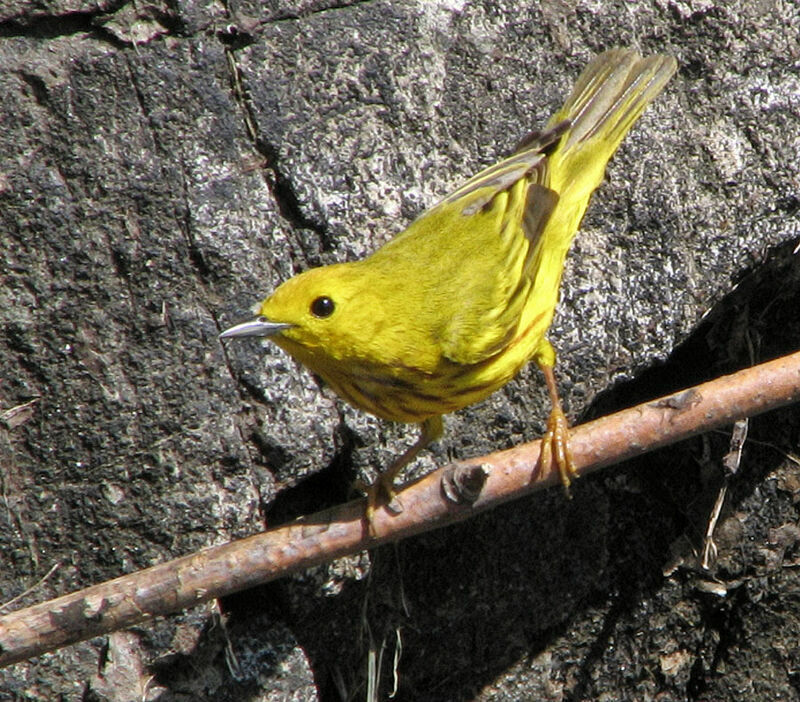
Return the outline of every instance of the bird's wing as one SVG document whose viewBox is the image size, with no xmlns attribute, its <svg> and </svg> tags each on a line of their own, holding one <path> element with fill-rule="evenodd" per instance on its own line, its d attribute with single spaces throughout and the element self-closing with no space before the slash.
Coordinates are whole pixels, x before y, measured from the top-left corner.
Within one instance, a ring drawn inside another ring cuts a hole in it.
<svg viewBox="0 0 800 702">
<path fill-rule="evenodd" d="M 531 286 L 530 257 L 558 201 L 558 194 L 549 187 L 548 153 L 569 126 L 567 121 L 545 132 L 528 135 L 512 156 L 484 170 L 448 196 L 418 220 L 430 243 L 447 249 L 449 256 L 428 256 L 438 268 L 431 271 L 428 304 L 438 293 L 442 295 L 441 305 L 450 304 L 451 313 L 431 321 L 430 328 L 434 330 L 434 340 L 444 357 L 458 364 L 477 364 L 497 353 L 513 338 Z"/>
</svg>

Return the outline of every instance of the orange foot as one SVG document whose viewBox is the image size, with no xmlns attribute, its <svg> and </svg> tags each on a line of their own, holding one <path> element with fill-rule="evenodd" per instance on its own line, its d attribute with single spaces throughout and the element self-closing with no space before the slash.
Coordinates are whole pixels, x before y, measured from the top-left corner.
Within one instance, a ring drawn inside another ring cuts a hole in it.
<svg viewBox="0 0 800 702">
<path fill-rule="evenodd" d="M 567 419 L 561 407 L 553 407 L 547 422 L 547 429 L 542 439 L 540 459 L 540 466 L 550 466 L 554 463 L 558 469 L 563 487 L 568 498 L 570 494 L 569 488 L 573 478 L 578 476 L 569 442 L 569 427 Z"/>
<path fill-rule="evenodd" d="M 386 507 L 397 515 L 403 511 L 403 506 L 398 498 L 394 486 L 394 480 L 404 467 L 414 460 L 420 451 L 443 434 L 443 424 L 441 416 L 433 416 L 421 423 L 421 431 L 417 441 L 395 460 L 393 464 L 379 475 L 377 480 L 371 485 L 367 485 L 362 481 L 356 481 L 356 488 L 367 496 L 367 502 L 365 516 L 370 536 L 375 537 L 374 516 L 376 508 L 382 496 L 386 497 Z"/>
</svg>

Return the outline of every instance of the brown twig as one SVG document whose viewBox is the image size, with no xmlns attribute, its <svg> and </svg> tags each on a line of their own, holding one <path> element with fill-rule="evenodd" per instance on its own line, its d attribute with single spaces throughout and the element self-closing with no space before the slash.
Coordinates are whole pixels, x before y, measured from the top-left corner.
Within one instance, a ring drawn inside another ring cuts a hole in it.
<svg viewBox="0 0 800 702">
<path fill-rule="evenodd" d="M 490 455 L 445 466 L 404 489 L 399 496 L 403 509 L 397 514 L 386 508 L 376 510 L 373 525 L 377 538 L 370 537 L 363 520 L 364 500 L 347 503 L 243 540 L 211 548 L 0 617 L 0 665 L 5 665 L 73 643 L 196 605 L 359 550 L 459 521 L 509 500 L 559 482 L 558 471 L 548 466 L 538 468 L 539 441 Z M 582 425 L 571 432 L 571 445 L 579 474 L 585 474 L 625 459 L 800 399 L 800 356 L 799 352 Z"/>
</svg>

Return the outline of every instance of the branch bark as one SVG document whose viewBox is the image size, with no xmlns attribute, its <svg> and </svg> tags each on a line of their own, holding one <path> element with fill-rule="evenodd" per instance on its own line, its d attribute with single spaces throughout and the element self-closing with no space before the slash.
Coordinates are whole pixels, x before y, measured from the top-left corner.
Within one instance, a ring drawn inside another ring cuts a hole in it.
<svg viewBox="0 0 800 702">
<path fill-rule="evenodd" d="M 350 553 L 456 522 L 515 498 L 560 482 L 557 469 L 538 465 L 540 442 L 536 441 L 504 451 L 444 466 L 403 489 L 398 497 L 403 511 L 393 511 L 398 505 L 377 509 L 373 523 L 377 537 L 371 537 L 363 519 L 364 500 L 354 501 L 241 540 L 214 547 L 8 614 L 0 619 L 0 666 L 8 665 L 51 650 L 221 597 Z M 579 474 L 584 475 L 601 468 L 715 428 L 800 400 L 800 352 L 610 415 L 573 429 L 570 440 Z"/>
</svg>

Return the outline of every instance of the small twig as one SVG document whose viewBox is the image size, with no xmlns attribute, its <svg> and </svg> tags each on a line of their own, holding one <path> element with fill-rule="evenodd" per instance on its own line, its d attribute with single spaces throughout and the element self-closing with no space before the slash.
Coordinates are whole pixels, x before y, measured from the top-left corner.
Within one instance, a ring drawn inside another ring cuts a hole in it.
<svg viewBox="0 0 800 702">
<path fill-rule="evenodd" d="M 27 402 L 0 412 L 0 422 L 8 429 L 14 429 L 32 418 L 36 406 L 41 399 L 40 397 L 35 397 Z"/>
<path fill-rule="evenodd" d="M 43 576 L 35 583 L 16 596 L 4 603 L 0 603 L 0 610 L 8 609 L 32 592 L 40 587 L 61 567 L 61 563 L 57 561 L 47 572 L 44 576 Z"/>
<path fill-rule="evenodd" d="M 743 448 L 747 437 L 749 421 L 746 417 L 735 422 L 731 437 L 729 451 L 722 460 L 725 471 L 722 484 L 719 490 L 708 522 L 704 539 L 703 554 L 701 560 L 701 567 L 706 571 L 710 570 L 716 560 L 718 551 L 713 538 L 717 523 L 721 514 L 726 497 L 729 484 L 732 477 L 738 470 L 740 466 Z"/>
<path fill-rule="evenodd" d="M 378 508 L 372 521 L 377 538 L 371 538 L 364 522 L 364 500 L 359 500 L 335 507 L 249 538 L 211 548 L 0 617 L 0 665 L 10 664 L 78 641 L 103 634 L 264 583 L 284 575 L 370 547 L 457 522 L 502 503 L 560 482 L 557 468 L 538 466 L 539 441 L 456 464 L 461 475 L 456 479 L 453 466 L 444 466 L 402 490 L 403 511 L 398 514 Z M 643 405 L 576 427 L 569 438 L 579 474 L 584 475 L 620 461 L 712 429 L 800 400 L 800 356 L 799 352 Z M 452 500 L 454 489 L 460 499 Z"/>
</svg>

